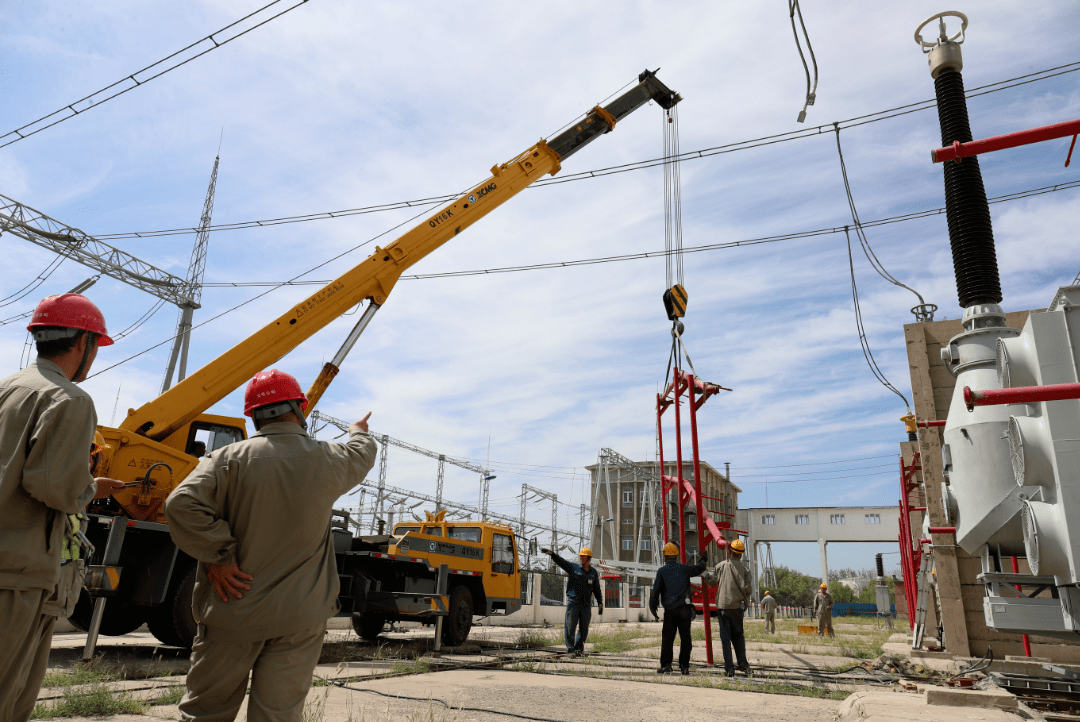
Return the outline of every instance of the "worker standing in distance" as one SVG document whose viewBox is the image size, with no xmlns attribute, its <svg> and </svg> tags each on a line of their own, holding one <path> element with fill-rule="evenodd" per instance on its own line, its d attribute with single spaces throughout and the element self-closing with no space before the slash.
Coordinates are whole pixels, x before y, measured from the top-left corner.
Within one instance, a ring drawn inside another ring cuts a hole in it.
<svg viewBox="0 0 1080 722">
<path fill-rule="evenodd" d="M 591 567 L 592 552 L 588 546 L 580 550 L 579 556 L 580 564 L 570 562 L 557 555 L 550 549 L 542 548 L 541 552 L 549 555 L 555 564 L 567 572 L 566 603 L 566 611 L 564 623 L 564 634 L 565 642 L 569 655 L 576 657 L 584 657 L 584 645 L 587 640 L 591 618 L 591 606 L 592 598 L 596 599 L 598 607 L 598 614 L 602 616 L 604 608 L 599 576 L 595 568 Z"/>
<path fill-rule="evenodd" d="M 829 593 L 827 583 L 822 582 L 814 599 L 812 613 L 818 617 L 818 636 L 824 636 L 826 629 L 829 637 L 835 637 L 832 626 L 831 619 L 833 603 L 833 599 Z"/>
<path fill-rule="evenodd" d="M 764 614 L 766 631 L 771 634 L 776 634 L 776 614 L 777 602 L 776 598 L 772 596 L 770 590 L 765 590 L 765 594 L 762 603 Z"/>
<path fill-rule="evenodd" d="M 36 341 L 37 359 L 28 367 L 0 381 L 0 720 L 28 720 L 45 672 L 56 617 L 44 612 L 48 598 L 73 591 L 57 589 L 65 536 L 65 515 L 81 512 L 92 499 L 106 497 L 124 485 L 121 481 L 91 476 L 86 457 L 94 438 L 97 419 L 92 398 L 75 384 L 86 379 L 100 346 L 112 345 L 101 310 L 79 293 L 46 297 L 37 305 L 27 328 Z"/>
<path fill-rule="evenodd" d="M 725 672 L 729 677 L 734 675 L 736 668 L 749 675 L 749 666 L 746 656 L 743 623 L 744 611 L 751 601 L 751 574 L 741 559 L 746 547 L 741 539 L 735 539 L 727 545 L 728 557 L 702 578 L 707 586 L 717 585 L 716 601 L 725 667 Z M 734 661 L 731 653 L 734 646 Z"/>
<path fill-rule="evenodd" d="M 233 720 L 238 713 L 251 680 L 247 717 L 250 722 L 300 720 L 324 638 L 327 620 L 339 610 L 339 586 L 330 524 L 332 507 L 340 496 L 361 483 L 374 464 L 378 445 L 368 432 L 369 414 L 350 425 L 347 444 L 313 440 L 307 434 L 303 411 L 307 400 L 295 378 L 277 369 L 257 373 L 245 390 L 245 415 L 252 417 L 257 432 L 253 437 L 210 452 L 166 500 L 165 511 L 172 539 L 179 548 L 199 562 L 193 597 L 193 615 L 199 622 L 180 710 L 182 720 Z"/>
<path fill-rule="evenodd" d="M 679 666 L 682 675 L 688 675 L 692 648 L 691 625 L 696 612 L 691 599 L 691 578 L 699 575 L 707 568 L 707 562 L 703 561 L 694 565 L 683 564 L 678 561 L 679 547 L 670 541 L 663 548 L 665 563 L 657 572 L 652 589 L 649 604 L 650 610 L 656 618 L 658 605 L 662 604 L 664 612 L 659 674 L 672 673 L 673 648 L 674 638 L 677 630 L 680 638 Z"/>
</svg>

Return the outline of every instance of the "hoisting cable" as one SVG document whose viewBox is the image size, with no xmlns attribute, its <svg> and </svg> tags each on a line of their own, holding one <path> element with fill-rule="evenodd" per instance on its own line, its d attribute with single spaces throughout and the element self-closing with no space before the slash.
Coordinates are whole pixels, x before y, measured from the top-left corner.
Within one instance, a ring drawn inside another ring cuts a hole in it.
<svg viewBox="0 0 1080 722">
<path fill-rule="evenodd" d="M 816 90 L 818 83 L 818 69 L 815 56 L 808 36 L 798 0 L 789 0 L 789 12 L 793 33 L 798 51 L 806 74 L 806 95 L 804 104 L 797 118 L 797 122 L 801 123 L 805 121 L 808 106 L 814 105 L 816 98 Z M 798 31 L 795 24 L 795 16 L 798 12 L 799 22 L 813 66 L 813 80 L 811 84 L 811 74 L 800 43 Z"/>
<path fill-rule="evenodd" d="M 908 411 L 910 413 L 910 405 L 904 395 L 892 385 L 878 366 L 871 352 L 862 318 L 853 265 L 853 257 L 851 249 L 850 236 L 847 225 L 845 227 L 852 292 L 857 327 L 860 344 L 864 357 L 874 375 L 882 385 L 897 395 L 903 400 Z"/>
<path fill-rule="evenodd" d="M 869 243 L 858 215 L 847 173 L 840 140 L 840 129 L 837 123 L 834 123 L 838 153 L 846 194 L 856 233 L 864 253 L 874 270 L 883 278 L 893 284 L 911 292 L 919 299 L 920 303 L 910 310 L 916 317 L 918 321 L 933 321 L 933 313 L 939 308 L 934 304 L 927 304 L 921 295 L 916 291 L 898 280 L 887 271 L 874 252 Z M 846 225 L 845 234 L 849 233 Z"/>
</svg>

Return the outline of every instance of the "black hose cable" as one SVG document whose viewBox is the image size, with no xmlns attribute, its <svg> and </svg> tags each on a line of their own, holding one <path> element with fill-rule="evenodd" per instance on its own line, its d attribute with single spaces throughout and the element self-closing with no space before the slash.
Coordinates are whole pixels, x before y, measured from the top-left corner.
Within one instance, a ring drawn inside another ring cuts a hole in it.
<svg viewBox="0 0 1080 722">
<path fill-rule="evenodd" d="M 422 702 L 438 702 L 448 709 L 453 710 L 477 712 L 510 717 L 538 722 L 568 722 L 564 720 L 540 717 L 535 715 L 525 715 L 499 710 L 484 708 L 462 706 L 458 707 L 453 706 L 441 699 L 432 697 L 425 698 L 385 693 L 377 690 L 350 686 L 333 680 L 327 680 L 332 684 L 343 689 L 373 694 L 388 698 Z"/>
</svg>

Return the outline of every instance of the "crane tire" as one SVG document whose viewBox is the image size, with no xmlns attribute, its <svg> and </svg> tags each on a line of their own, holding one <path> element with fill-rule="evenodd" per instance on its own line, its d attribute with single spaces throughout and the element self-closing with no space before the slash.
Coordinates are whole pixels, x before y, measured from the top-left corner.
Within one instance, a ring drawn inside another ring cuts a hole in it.
<svg viewBox="0 0 1080 722">
<path fill-rule="evenodd" d="M 108 636 L 121 636 L 134 631 L 146 623 L 147 612 L 145 608 L 132 606 L 115 599 L 109 599 L 106 603 L 99 630 L 100 634 Z M 95 604 L 94 600 L 85 589 L 82 588 L 79 599 L 69 620 L 77 629 L 84 632 L 89 630 Z"/>
<path fill-rule="evenodd" d="M 360 615 L 353 614 L 351 618 L 353 628 L 356 634 L 362 639 L 369 641 L 374 641 L 381 634 L 386 622 L 386 618 L 382 616 L 370 614 Z"/>
<path fill-rule="evenodd" d="M 179 575 L 170 586 L 170 593 L 163 603 L 152 610 L 147 623 L 151 632 L 162 644 L 184 648 L 191 648 L 197 631 L 197 626 L 192 611 L 192 598 L 197 572 L 197 565 L 191 565 L 186 572 Z"/>
<path fill-rule="evenodd" d="M 450 646 L 457 646 L 465 643 L 471 630 L 473 619 L 473 600 L 471 592 L 466 586 L 458 585 L 453 588 L 449 596 L 448 613 L 443 621 L 442 630 L 442 644 Z"/>
</svg>

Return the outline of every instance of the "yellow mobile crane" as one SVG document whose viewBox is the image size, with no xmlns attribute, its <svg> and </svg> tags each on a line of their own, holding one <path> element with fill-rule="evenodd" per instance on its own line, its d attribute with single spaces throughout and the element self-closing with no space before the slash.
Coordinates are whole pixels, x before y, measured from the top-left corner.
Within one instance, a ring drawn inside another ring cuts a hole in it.
<svg viewBox="0 0 1080 722">
<path fill-rule="evenodd" d="M 188 646 L 195 632 L 189 604 L 194 580 L 194 562 L 172 545 L 162 509 L 167 495 L 197 466 L 196 446 L 203 443 L 207 452 L 246 438 L 244 419 L 206 414 L 206 410 L 358 303 L 369 301 L 363 315 L 334 359 L 326 365 L 308 392 L 310 413 L 373 315 L 385 302 L 404 271 L 543 176 L 559 172 L 562 161 L 614 127 L 618 121 L 651 100 L 668 110 L 682 99 L 648 70 L 639 75 L 639 83 L 603 107 L 596 105 L 584 118 L 552 139 L 539 142 L 510 161 L 492 168 L 492 176 L 422 221 L 418 225 L 277 318 L 141 408 L 131 410 L 118 428 L 101 428 L 108 446 L 100 473 L 129 483 L 109 499 L 92 505 L 88 535 L 95 546 L 87 587 L 96 602 L 84 597 L 72 620 L 89 630 L 88 650 L 98 634 L 125 634 L 146 622 L 163 643 Z M 401 549 L 393 535 L 353 538 L 342 523 L 334 524 L 342 586 L 343 613 L 354 614 L 354 625 L 370 634 L 374 624 L 360 622 L 372 593 L 404 594 L 402 590 L 385 589 L 380 579 L 413 579 L 411 589 L 429 593 L 425 608 L 403 609 L 401 603 L 382 600 L 379 618 L 446 616 L 454 580 L 444 578 L 462 564 L 442 563 L 433 552 L 411 562 L 425 567 L 419 574 L 369 574 L 362 565 L 384 560 L 389 548 Z M 487 577 L 471 569 L 460 585 L 472 589 L 472 601 L 490 613 L 499 603 L 507 614 L 519 596 L 513 584 L 514 593 L 486 594 Z M 471 614 L 459 605 L 448 614 L 471 621 Z M 479 535 L 477 543 L 490 543 L 494 533 L 489 528 Z M 518 579 L 516 549 L 513 545 L 512 579 Z M 497 564 L 508 569 L 505 548 Z M 461 639 L 462 621 L 450 638 Z M 491 567 L 493 548 L 482 554 Z M 475 559 L 476 549 L 464 553 Z"/>
</svg>

